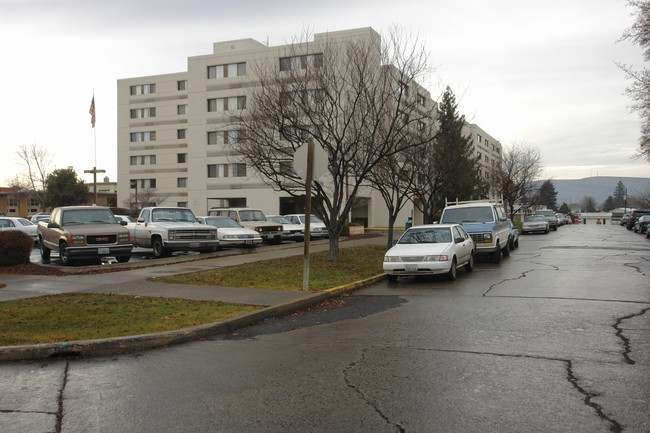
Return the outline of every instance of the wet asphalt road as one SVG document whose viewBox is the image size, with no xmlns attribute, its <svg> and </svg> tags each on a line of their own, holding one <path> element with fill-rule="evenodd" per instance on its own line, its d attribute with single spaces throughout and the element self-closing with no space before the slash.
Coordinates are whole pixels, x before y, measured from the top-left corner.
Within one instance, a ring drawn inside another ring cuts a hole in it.
<svg viewBox="0 0 650 433">
<path fill-rule="evenodd" d="M 0 364 L 0 431 L 5 432 L 556 432 L 649 432 L 650 422 L 650 241 L 619 226 L 568 226 L 546 235 L 522 236 L 519 248 L 500 264 L 478 263 L 473 273 L 459 272 L 458 280 L 450 283 L 441 278 L 409 279 L 379 283 L 317 309 L 282 319 L 270 320 L 232 334 L 153 351 L 102 358 Z"/>
</svg>

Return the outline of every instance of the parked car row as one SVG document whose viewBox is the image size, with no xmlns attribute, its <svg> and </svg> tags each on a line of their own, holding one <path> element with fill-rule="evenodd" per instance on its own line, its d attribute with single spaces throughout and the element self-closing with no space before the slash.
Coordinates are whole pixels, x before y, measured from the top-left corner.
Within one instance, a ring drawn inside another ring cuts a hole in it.
<svg viewBox="0 0 650 433">
<path fill-rule="evenodd" d="M 620 225 L 625 226 L 628 230 L 632 230 L 636 233 L 646 234 L 646 238 L 650 238 L 650 233 L 648 229 L 648 225 L 650 224 L 650 210 L 634 210 L 630 213 L 624 214 L 620 221 Z"/>
<path fill-rule="evenodd" d="M 500 263 L 501 257 L 510 255 L 510 251 L 519 246 L 518 231 L 507 217 L 504 208 L 500 203 L 480 200 L 476 201 L 448 203 L 443 210 L 439 224 L 435 224 L 409 227 L 394 245 L 384 256 L 383 269 L 390 281 L 395 281 L 401 276 L 409 276 L 445 274 L 449 280 L 456 280 L 458 268 L 463 267 L 466 272 L 472 272 L 476 255 L 486 255 L 494 263 Z"/>
</svg>

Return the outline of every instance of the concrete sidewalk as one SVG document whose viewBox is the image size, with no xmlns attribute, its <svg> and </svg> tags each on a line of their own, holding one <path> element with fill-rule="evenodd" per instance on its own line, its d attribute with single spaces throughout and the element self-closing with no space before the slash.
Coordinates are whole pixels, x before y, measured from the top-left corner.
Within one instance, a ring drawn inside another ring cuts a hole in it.
<svg viewBox="0 0 650 433">
<path fill-rule="evenodd" d="M 173 331 L 126 337 L 26 346 L 12 346 L 0 347 L 0 361 L 13 360 L 39 359 L 66 356 L 95 356 L 148 349 L 191 340 L 234 330 L 268 318 L 281 316 L 313 306 L 330 297 L 383 279 L 383 273 L 368 280 L 320 292 L 295 292 L 215 286 L 202 286 L 164 283 L 147 280 L 153 277 L 181 274 L 303 254 L 303 243 L 260 247 L 245 254 L 214 253 L 209 258 L 201 259 L 183 257 L 166 259 L 166 265 L 153 267 L 150 263 L 125 271 L 83 275 L 74 273 L 64 276 L 14 275 L 0 275 L 0 282 L 7 286 L 0 289 L 0 301 L 71 292 L 106 293 L 219 301 L 262 306 L 266 308 L 221 322 Z M 387 242 L 384 236 L 344 241 L 340 243 L 340 249 L 363 245 L 383 245 Z M 328 251 L 329 247 L 328 241 L 312 242 L 310 252 Z"/>
</svg>

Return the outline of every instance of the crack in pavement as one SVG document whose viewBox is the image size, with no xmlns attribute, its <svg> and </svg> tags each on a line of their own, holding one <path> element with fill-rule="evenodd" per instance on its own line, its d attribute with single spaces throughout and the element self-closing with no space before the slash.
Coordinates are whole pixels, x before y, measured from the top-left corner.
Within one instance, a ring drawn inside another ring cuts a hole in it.
<svg viewBox="0 0 650 433">
<path fill-rule="evenodd" d="M 579 385 L 579 379 L 573 369 L 573 362 L 569 359 L 550 357 L 535 355 L 513 354 L 509 354 L 486 352 L 458 350 L 444 349 L 420 349 L 423 350 L 431 350 L 440 352 L 482 355 L 518 358 L 535 359 L 559 362 L 564 363 L 567 374 L 567 380 L 580 394 L 584 396 L 583 402 L 594 410 L 600 418 L 604 420 L 610 424 L 610 431 L 614 433 L 619 433 L 623 431 L 623 426 L 612 418 L 606 415 L 603 409 L 599 404 L 591 400 L 600 394 L 595 393 L 591 393 Z"/>
<path fill-rule="evenodd" d="M 645 308 L 639 312 L 635 313 L 619 318 L 612 327 L 616 330 L 616 336 L 622 340 L 624 349 L 622 356 L 627 364 L 633 365 L 637 362 L 630 357 L 631 349 L 630 339 L 623 334 L 623 330 L 621 327 L 622 322 L 625 320 L 641 316 L 650 311 L 650 308 Z"/>
<path fill-rule="evenodd" d="M 357 361 L 352 362 L 346 366 L 343 372 L 344 379 L 346 386 L 347 386 L 358 394 L 364 402 L 372 408 L 388 425 L 392 425 L 396 428 L 398 433 L 405 433 L 406 431 L 403 426 L 390 420 L 387 415 L 384 414 L 377 404 L 372 403 L 370 400 L 359 387 L 354 385 L 351 381 L 348 376 L 348 372 L 353 368 L 359 363 L 365 361 L 365 355 L 366 349 L 361 350 L 361 358 Z"/>
<path fill-rule="evenodd" d="M 0 409 L 0 413 L 5 413 L 9 414 L 12 413 L 33 414 L 57 415 L 57 412 L 42 411 L 38 411 L 34 410 L 35 411 L 25 410 L 18 410 L 4 409 Z"/>
<path fill-rule="evenodd" d="M 636 264 L 641 264 L 640 260 L 639 262 L 631 263 L 624 263 L 624 266 L 634 269 L 643 276 L 648 276 L 645 274 L 646 273 L 642 271 L 640 266 L 636 266 Z M 642 257 L 639 258 L 647 262 L 649 261 L 647 258 L 642 256 Z"/>
<path fill-rule="evenodd" d="M 609 424 L 609 430 L 614 433 L 620 433 L 624 431 L 624 427 L 617 421 L 606 414 L 602 406 L 592 400 L 601 394 L 588 391 L 579 384 L 580 380 L 574 370 L 573 361 L 569 359 L 537 355 L 515 354 L 510 354 L 450 349 L 443 349 L 412 347 L 401 348 L 406 349 L 433 352 L 469 354 L 483 356 L 491 356 L 509 358 L 532 359 L 556 362 L 560 362 L 564 365 L 566 373 L 566 379 L 572 386 L 583 398 L 583 403 L 595 411 L 599 418 L 603 420 Z M 406 430 L 400 425 L 391 421 L 379 408 L 376 404 L 371 403 L 368 398 L 358 386 L 353 385 L 347 375 L 348 371 L 361 362 L 366 361 L 365 352 L 369 349 L 364 349 L 360 360 L 350 363 L 344 371 L 344 378 L 346 385 L 360 395 L 363 400 L 367 403 L 388 423 L 396 427 L 399 433 L 405 433 Z"/>
<path fill-rule="evenodd" d="M 62 385 L 59 391 L 58 400 L 58 410 L 56 414 L 56 433 L 62 433 L 63 413 L 64 393 L 67 383 L 70 364 L 70 361 L 66 361 Z"/>
</svg>

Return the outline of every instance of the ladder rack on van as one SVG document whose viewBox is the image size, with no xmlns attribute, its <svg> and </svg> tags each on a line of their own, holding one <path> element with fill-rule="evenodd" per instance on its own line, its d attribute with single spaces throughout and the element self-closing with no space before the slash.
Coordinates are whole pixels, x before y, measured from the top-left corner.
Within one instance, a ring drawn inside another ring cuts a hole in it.
<svg viewBox="0 0 650 433">
<path fill-rule="evenodd" d="M 454 201 L 449 201 L 446 197 L 445 202 L 445 206 L 456 205 L 466 204 L 481 203 L 504 204 L 502 200 L 484 199 L 477 200 L 459 201 L 458 200 Z"/>
</svg>

